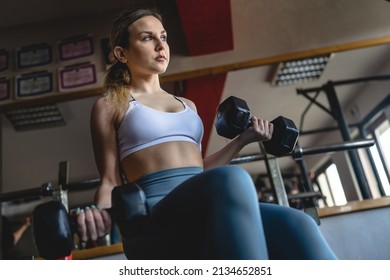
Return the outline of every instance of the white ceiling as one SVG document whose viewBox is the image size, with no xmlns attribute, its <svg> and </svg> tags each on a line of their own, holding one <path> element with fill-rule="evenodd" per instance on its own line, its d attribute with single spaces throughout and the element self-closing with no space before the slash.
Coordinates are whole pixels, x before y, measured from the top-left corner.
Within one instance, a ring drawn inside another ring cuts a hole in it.
<svg viewBox="0 0 390 280">
<path fill-rule="evenodd" d="M 207 56 L 215 66 L 229 62 L 238 62 L 262 57 L 308 50 L 371 39 L 390 35 L 390 4 L 384 0 L 304 0 L 296 1 L 274 0 L 231 0 L 235 51 Z M 387 44 L 379 46 L 336 53 L 330 62 L 323 76 L 318 82 L 280 88 L 272 87 L 269 82 L 269 76 L 276 65 L 258 67 L 230 72 L 225 87 L 223 99 L 233 94 L 246 100 L 253 114 L 269 119 L 282 115 L 291 118 L 299 126 L 300 118 L 308 103 L 306 99 L 296 94 L 296 87 L 305 88 L 319 86 L 330 80 L 334 81 L 386 74 L 390 63 L 389 58 L 390 48 Z M 14 26 L 113 10 L 123 7 L 130 1 L 120 0 L 71 0 L 63 1 L 41 0 L 2 0 L 0 10 L 0 29 Z M 314 106 L 306 116 L 303 129 L 307 130 L 330 126 L 334 124 L 330 117 Z M 359 83 L 337 89 L 340 101 L 343 106 L 350 104 L 354 97 L 363 87 Z M 210 140 L 208 154 L 217 149 L 227 141 L 212 133 Z M 304 147 L 316 145 L 319 135 L 301 137 L 300 145 Z M 198 58 L 188 58 L 187 67 L 194 69 L 203 67 L 206 59 Z M 251 154 L 259 151 L 258 145 L 251 145 L 244 150 L 242 154 Z M 255 164 L 245 166 L 253 172 L 260 172 L 263 167 Z M 281 160 L 281 166 L 286 168 L 293 163 L 288 158 Z M 178 64 L 177 60 L 172 62 L 174 70 Z M 322 95 L 319 99 L 326 103 Z"/>
</svg>

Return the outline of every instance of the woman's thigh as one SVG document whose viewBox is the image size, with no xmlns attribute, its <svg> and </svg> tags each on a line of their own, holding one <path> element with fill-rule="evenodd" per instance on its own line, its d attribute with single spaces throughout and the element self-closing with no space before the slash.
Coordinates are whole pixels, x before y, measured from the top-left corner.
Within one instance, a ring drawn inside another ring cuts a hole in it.
<svg viewBox="0 0 390 280">
<path fill-rule="evenodd" d="M 186 224 L 187 226 L 196 225 L 205 221 L 205 216 L 209 214 L 210 208 L 226 207 L 226 205 L 233 206 L 236 201 L 245 201 L 250 200 L 250 203 L 257 203 L 257 197 L 254 185 L 252 179 L 248 173 L 240 167 L 234 166 L 224 166 L 208 170 L 194 176 L 183 182 L 150 209 L 152 219 L 157 225 L 166 226 L 173 226 Z"/>
<path fill-rule="evenodd" d="M 241 239 L 236 237 L 253 229 L 262 231 L 256 193 L 252 180 L 249 174 L 240 167 L 232 166 L 224 166 L 205 171 L 189 178 L 180 184 L 150 209 L 152 228 L 145 236 L 125 242 L 135 251 L 155 255 L 165 251 L 168 259 L 174 255 L 183 258 L 208 258 L 210 249 L 215 254 L 228 247 L 219 240 L 231 234 L 232 238 Z M 242 223 L 247 229 L 240 232 L 230 230 L 226 232 L 225 228 L 244 228 L 236 223 Z M 232 244 L 232 250 L 240 251 L 240 244 Z M 248 239 L 265 239 L 261 234 L 254 234 L 255 238 Z M 238 218 L 245 215 L 244 219 Z M 257 242 L 261 246 L 266 246 Z M 141 250 L 147 248 L 145 252 Z"/>
</svg>

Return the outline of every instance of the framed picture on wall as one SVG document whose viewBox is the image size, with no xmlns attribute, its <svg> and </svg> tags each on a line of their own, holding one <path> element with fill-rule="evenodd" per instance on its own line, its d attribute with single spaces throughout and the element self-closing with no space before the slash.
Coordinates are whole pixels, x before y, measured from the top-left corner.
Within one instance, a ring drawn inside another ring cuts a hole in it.
<svg viewBox="0 0 390 280">
<path fill-rule="evenodd" d="M 96 69 L 95 64 L 88 62 L 79 64 L 71 65 L 59 69 L 59 87 L 60 91 L 63 91 L 83 88 L 83 87 L 95 84 L 97 82 L 96 73 Z"/>
<path fill-rule="evenodd" d="M 20 75 L 16 77 L 16 98 L 29 97 L 49 93 L 53 91 L 53 73 L 48 71 L 41 71 L 39 72 L 35 72 L 27 73 Z"/>
<path fill-rule="evenodd" d="M 40 66 L 52 63 L 52 46 L 48 44 L 44 43 L 42 44 L 38 44 L 22 47 L 16 50 L 16 62 L 17 68 L 26 68 Z"/>
<path fill-rule="evenodd" d="M 3 49 L 1 50 L 0 51 L 0 72 L 6 71 L 8 69 L 9 65 L 9 54 L 7 50 Z"/>
<path fill-rule="evenodd" d="M 59 56 L 61 61 L 79 58 L 88 56 L 93 54 L 94 52 L 93 40 L 92 36 L 88 35 L 80 35 L 82 36 L 78 36 L 64 39 L 59 43 Z"/>
<path fill-rule="evenodd" d="M 6 77 L 0 77 L 0 101 L 7 100 L 10 98 L 10 88 L 11 82 L 10 84 L 10 79 Z"/>
</svg>

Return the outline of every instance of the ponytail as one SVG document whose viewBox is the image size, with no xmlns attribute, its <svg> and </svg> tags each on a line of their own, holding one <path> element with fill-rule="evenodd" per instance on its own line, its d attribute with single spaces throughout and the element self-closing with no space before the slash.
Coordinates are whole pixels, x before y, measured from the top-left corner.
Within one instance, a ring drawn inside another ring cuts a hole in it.
<svg viewBox="0 0 390 280">
<path fill-rule="evenodd" d="M 130 81 L 130 73 L 128 68 L 126 64 L 117 61 L 107 70 L 104 83 L 104 90 L 109 102 L 113 103 L 115 107 L 119 109 L 123 109 L 127 107 L 127 102 L 129 99 L 130 93 L 130 89 L 129 85 Z"/>
</svg>

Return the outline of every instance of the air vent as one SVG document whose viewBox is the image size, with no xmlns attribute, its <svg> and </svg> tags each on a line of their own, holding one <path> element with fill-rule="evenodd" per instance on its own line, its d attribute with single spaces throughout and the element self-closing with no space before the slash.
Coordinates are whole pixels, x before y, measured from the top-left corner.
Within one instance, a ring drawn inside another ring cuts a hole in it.
<svg viewBox="0 0 390 280">
<path fill-rule="evenodd" d="M 307 58 L 302 59 L 283 62 L 279 64 L 277 70 L 271 83 L 275 86 L 286 86 L 306 82 L 310 82 L 318 80 L 321 76 L 325 68 L 331 57 L 331 53 L 327 55 Z"/>
<path fill-rule="evenodd" d="M 16 131 L 23 131 L 54 127 L 61 126 L 65 126 L 65 121 L 57 105 L 56 104 L 52 105 L 37 106 L 28 108 L 21 109 L 17 109 L 4 113 L 13 126 Z"/>
</svg>

